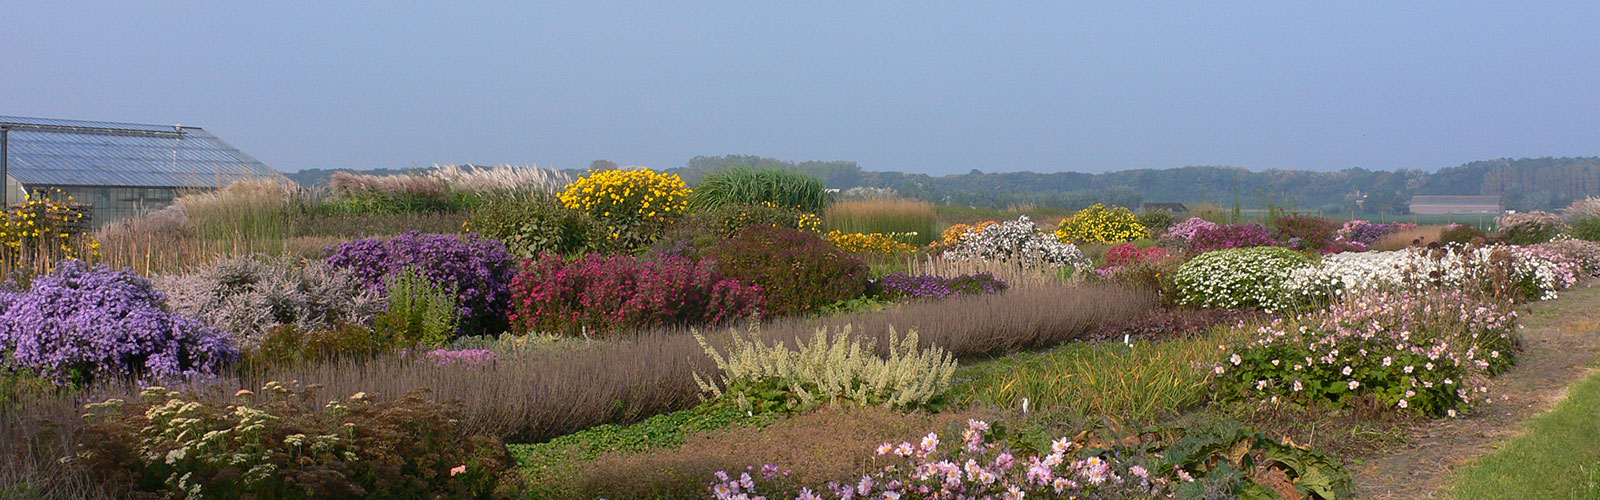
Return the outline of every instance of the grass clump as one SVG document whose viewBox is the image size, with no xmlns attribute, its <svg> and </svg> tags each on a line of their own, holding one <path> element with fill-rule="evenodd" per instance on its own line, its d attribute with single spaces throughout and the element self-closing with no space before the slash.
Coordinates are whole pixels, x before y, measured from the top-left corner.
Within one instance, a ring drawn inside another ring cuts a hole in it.
<svg viewBox="0 0 1600 500">
<path fill-rule="evenodd" d="M 375 319 L 377 330 L 386 336 L 398 339 L 405 343 L 419 343 L 435 347 L 445 345 L 455 336 L 459 320 L 458 302 L 453 291 L 419 274 L 416 270 L 408 268 L 391 275 L 387 280 L 388 309 Z"/>
<path fill-rule="evenodd" d="M 1026 399 L 1029 411 L 1070 411 L 1088 417 L 1108 417 L 1124 422 L 1146 423 L 1169 417 L 1206 400 L 1209 387 L 1209 366 L 1220 359 L 1217 344 L 1226 342 L 1232 334 L 1226 327 L 1200 337 L 1162 341 L 1136 341 L 1132 343 L 1072 343 L 1050 351 L 1021 353 L 964 367 L 956 376 L 962 382 L 953 392 L 960 401 L 1021 410 Z"/>
<path fill-rule="evenodd" d="M 861 200 L 842 200 L 829 205 L 823 216 L 824 228 L 845 233 L 872 233 L 897 234 L 906 244 L 925 245 L 940 237 L 935 225 L 937 217 L 934 206 L 929 202 L 905 199 L 865 199 Z"/>
<path fill-rule="evenodd" d="M 820 212 L 829 200 L 826 186 L 817 178 L 797 171 L 777 169 L 755 169 L 744 167 L 733 167 L 707 176 L 697 184 L 689 200 L 691 208 L 698 210 L 711 209 L 733 204 L 754 205 L 770 204 L 782 207 L 790 207 L 811 213 Z"/>
</svg>

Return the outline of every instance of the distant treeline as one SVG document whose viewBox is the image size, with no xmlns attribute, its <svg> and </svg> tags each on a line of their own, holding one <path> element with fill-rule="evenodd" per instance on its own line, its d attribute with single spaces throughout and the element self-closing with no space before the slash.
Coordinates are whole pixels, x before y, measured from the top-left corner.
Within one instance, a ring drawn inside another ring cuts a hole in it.
<svg viewBox="0 0 1600 500">
<path fill-rule="evenodd" d="M 1333 171 L 1282 170 L 1251 171 L 1240 167 L 1210 166 L 1129 170 L 1095 174 L 1072 172 L 1049 173 L 1019 172 L 987 173 L 976 170 L 963 174 L 937 176 L 889 171 L 865 171 L 853 161 L 817 161 L 793 162 L 751 155 L 698 156 L 681 168 L 668 169 L 692 183 L 704 174 L 733 166 L 793 169 L 819 177 L 831 188 L 847 189 L 855 187 L 891 188 L 904 196 L 945 204 L 992 208 L 1027 206 L 1078 209 L 1098 202 L 1135 207 L 1144 202 L 1210 203 L 1247 208 L 1280 207 L 1295 210 L 1315 210 L 1331 213 L 1355 210 L 1358 191 L 1364 198 L 1364 212 L 1405 213 L 1411 195 L 1501 195 L 1505 208 L 1519 210 L 1551 210 L 1565 207 L 1575 199 L 1600 195 L 1600 157 L 1481 160 L 1432 172 L 1417 170 L 1380 171 L 1356 168 Z M 332 170 L 309 170 L 288 175 L 303 184 L 325 183 Z M 614 166 L 612 162 L 597 160 L 595 166 Z M 400 173 L 380 168 L 381 173 Z"/>
</svg>

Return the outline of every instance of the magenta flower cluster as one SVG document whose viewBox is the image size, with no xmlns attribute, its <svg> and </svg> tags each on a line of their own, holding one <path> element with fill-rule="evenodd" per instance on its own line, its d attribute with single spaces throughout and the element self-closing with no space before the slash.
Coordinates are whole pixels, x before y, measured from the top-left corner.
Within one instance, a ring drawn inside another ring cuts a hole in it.
<svg viewBox="0 0 1600 500">
<path fill-rule="evenodd" d="M 1203 230 L 1208 230 L 1216 228 L 1218 224 L 1206 220 L 1198 217 L 1192 217 L 1173 226 L 1165 233 L 1165 237 L 1176 238 L 1181 239 L 1187 242 L 1192 240 L 1196 234 Z"/>
<path fill-rule="evenodd" d="M 1245 248 L 1277 245 L 1270 232 L 1263 226 L 1259 224 L 1243 224 L 1221 225 L 1206 229 L 1197 230 L 1190 240 L 1189 252 L 1196 254 L 1208 252 L 1216 250 L 1234 248 Z"/>
<path fill-rule="evenodd" d="M 469 334 L 493 333 L 504 328 L 506 309 L 510 295 L 509 286 L 515 271 L 514 260 L 499 241 L 481 239 L 470 235 L 464 238 L 441 234 L 425 234 L 414 231 L 386 240 L 369 238 L 343 243 L 334 249 L 327 262 L 333 266 L 348 269 L 368 287 L 383 291 L 389 276 L 407 268 L 413 269 L 422 276 L 452 290 L 459 300 L 459 310 L 462 321 L 459 329 Z"/>
<path fill-rule="evenodd" d="M 986 272 L 950 277 L 944 277 L 932 275 L 912 275 L 901 273 L 888 274 L 879 279 L 877 283 L 884 295 L 893 298 L 942 298 L 958 295 L 977 295 L 998 293 L 1009 286 L 1003 281 Z"/>
<path fill-rule="evenodd" d="M 716 324 L 760 313 L 763 303 L 761 288 L 714 272 L 715 263 L 708 260 L 697 261 L 675 256 L 656 261 L 642 260 L 632 256 L 605 256 L 590 254 L 571 260 L 547 254 L 525 262 L 511 285 L 512 303 L 511 321 L 518 332 L 554 332 L 570 334 L 607 334 L 629 329 Z"/>
<path fill-rule="evenodd" d="M 988 442 L 990 425 L 982 420 L 969 420 L 959 442 L 944 444 L 937 432 L 928 434 L 918 442 L 884 443 L 878 447 L 877 454 L 893 464 L 849 483 L 830 482 L 825 490 L 784 491 L 780 482 L 789 475 L 771 463 L 763 466 L 756 477 L 752 468 L 736 477 L 719 470 L 709 488 L 712 497 L 721 500 L 751 500 L 764 498 L 806 500 L 836 499 L 845 500 L 935 498 L 1020 500 L 1027 498 L 1170 498 L 1176 484 L 1194 479 L 1176 466 L 1168 475 L 1147 469 L 1144 465 L 1109 454 L 1077 458 L 1073 452 L 1078 446 L 1065 436 L 1052 442 L 1051 452 L 1042 456 L 1017 457 L 1008 447 Z"/>
<path fill-rule="evenodd" d="M 102 377 L 168 378 L 213 373 L 239 356 L 227 334 L 203 325 L 198 320 L 173 314 L 163 309 L 164 296 L 145 279 L 129 271 L 113 271 L 103 266 L 92 267 L 75 260 L 64 260 L 49 274 L 35 278 L 25 292 L 0 292 L 0 366 L 29 372 L 64 383 L 87 383 Z"/>
<path fill-rule="evenodd" d="M 1102 267 L 1109 268 L 1117 268 L 1134 265 L 1156 262 L 1170 257 L 1169 252 L 1163 248 L 1159 247 L 1140 248 L 1136 243 L 1124 243 L 1112 247 L 1107 250 L 1105 261 Z"/>
</svg>

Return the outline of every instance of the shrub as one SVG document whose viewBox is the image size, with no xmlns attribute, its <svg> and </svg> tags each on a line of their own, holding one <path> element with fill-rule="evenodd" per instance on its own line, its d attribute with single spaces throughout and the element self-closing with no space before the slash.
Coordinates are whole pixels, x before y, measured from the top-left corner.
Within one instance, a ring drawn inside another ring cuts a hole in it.
<svg viewBox="0 0 1600 500">
<path fill-rule="evenodd" d="M 1324 218 L 1297 214 L 1285 214 L 1273 219 L 1272 224 L 1274 234 L 1277 240 L 1285 242 L 1288 247 L 1297 250 L 1313 250 L 1321 252 L 1329 250 L 1333 246 L 1337 231 L 1332 221 Z"/>
<path fill-rule="evenodd" d="M 1218 224 L 1209 221 L 1199 217 L 1192 217 L 1171 227 L 1165 234 L 1166 237 L 1178 238 L 1188 242 L 1192 241 L 1197 234 L 1203 230 L 1209 230 L 1218 227 Z"/>
<path fill-rule="evenodd" d="M 864 262 L 835 247 L 816 234 L 772 226 L 749 226 L 734 237 L 712 246 L 704 252 L 704 257 L 713 260 L 719 273 L 760 287 L 765 301 L 764 309 L 778 315 L 802 314 L 836 302 L 862 296 L 867 291 L 868 267 Z"/>
<path fill-rule="evenodd" d="M 128 271 L 113 271 L 103 266 L 91 267 L 75 260 L 62 261 L 51 274 L 34 278 L 25 292 L 0 292 L 0 360 L 4 366 L 64 382 L 86 384 L 102 377 L 174 377 L 213 372 L 237 358 L 237 348 L 231 345 L 226 334 L 202 325 L 199 321 L 168 312 L 161 307 L 165 297 L 146 280 Z"/>
<path fill-rule="evenodd" d="M 1102 204 L 1097 203 L 1061 221 L 1055 234 L 1064 241 L 1079 243 L 1115 244 L 1145 237 L 1148 230 L 1128 208 L 1119 206 L 1106 207 Z"/>
<path fill-rule="evenodd" d="M 1533 244 L 1549 241 L 1553 238 L 1567 229 L 1567 225 L 1559 216 L 1541 211 L 1506 214 L 1496 218 L 1496 234 L 1507 243 L 1521 245 Z"/>
<path fill-rule="evenodd" d="M 1563 259 L 1569 262 L 1579 270 L 1581 274 L 1589 276 L 1600 276 L 1600 243 L 1583 240 L 1560 239 L 1535 245 L 1530 249 L 1538 251 L 1536 255 L 1541 255 L 1548 259 Z"/>
<path fill-rule="evenodd" d="M 980 295 L 997 293 L 1006 289 L 1007 284 L 988 273 L 979 273 L 946 278 L 932 275 L 912 275 L 897 273 L 884 276 L 878 280 L 877 284 L 884 294 L 891 298 L 943 298 L 955 295 Z"/>
<path fill-rule="evenodd" d="M 73 202 L 71 197 L 56 188 L 48 192 L 27 194 L 22 203 L 10 207 L 0 206 L 0 273 L 9 274 L 20 271 L 29 274 L 47 272 L 52 264 L 62 259 L 99 258 L 100 243 L 89 235 L 90 221 L 84 213 L 86 206 Z"/>
<path fill-rule="evenodd" d="M 284 324 L 270 330 L 262 337 L 257 348 L 243 352 L 243 362 L 247 369 L 243 373 L 252 374 L 278 367 L 288 367 L 343 360 L 366 360 L 400 347 L 399 340 L 391 336 L 380 335 L 365 325 L 341 324 L 326 328 L 304 329 L 294 324 Z"/>
<path fill-rule="evenodd" d="M 881 258 L 888 258 L 903 257 L 917 252 L 917 247 L 897 240 L 891 235 L 886 235 L 882 233 L 844 233 L 834 229 L 826 235 L 829 241 L 842 250 L 855 254 L 861 254 Z"/>
<path fill-rule="evenodd" d="M 1370 246 L 1375 244 L 1384 237 L 1397 232 L 1417 229 L 1417 224 L 1405 223 L 1372 223 L 1366 220 L 1357 219 L 1345 222 L 1338 231 L 1339 235 L 1352 242 Z"/>
<path fill-rule="evenodd" d="M 1322 258 L 1318 265 L 1293 270 L 1284 284 L 1288 292 L 1308 300 L 1324 300 L 1342 295 L 1385 288 L 1400 288 L 1419 291 L 1439 289 L 1465 291 L 1476 296 L 1488 296 L 1514 300 L 1529 299 L 1538 300 L 1554 298 L 1558 291 L 1574 284 L 1582 271 L 1580 265 L 1552 249 L 1547 251 L 1524 247 L 1490 246 L 1454 246 L 1431 249 L 1410 248 L 1397 251 L 1330 255 Z"/>
<path fill-rule="evenodd" d="M 524 195 L 489 198 L 472 212 L 464 226 L 465 230 L 502 242 L 513 256 L 520 258 L 533 258 L 544 253 L 567 255 L 604 250 L 608 239 L 603 227 L 585 213 L 567 208 L 558 200 L 550 196 Z"/>
<path fill-rule="evenodd" d="M 1155 238 L 1163 234 L 1178 222 L 1176 215 L 1169 211 L 1164 210 L 1147 210 L 1137 215 L 1137 222 L 1147 229 L 1147 233 L 1144 237 Z"/>
<path fill-rule="evenodd" d="M 401 345 L 421 344 L 436 347 L 444 345 L 454 338 L 459 318 L 459 310 L 454 291 L 421 276 L 415 269 L 408 268 L 392 274 L 386 279 L 387 309 L 376 319 L 374 329 L 380 336 L 394 339 Z"/>
<path fill-rule="evenodd" d="M 1171 256 L 1166 249 L 1159 247 L 1153 247 L 1141 248 L 1137 243 L 1125 243 L 1114 246 L 1107 250 L 1106 257 L 1103 267 L 1113 268 L 1139 264 L 1167 259 Z"/>
<path fill-rule="evenodd" d="M 1284 283 L 1295 269 L 1310 267 L 1314 264 L 1311 259 L 1294 251 L 1277 247 L 1255 247 L 1212 251 L 1200 255 L 1179 267 L 1174 278 L 1179 304 L 1204 307 L 1281 309 L 1293 305 L 1296 299 Z"/>
<path fill-rule="evenodd" d="M 819 213 L 827 203 L 829 198 L 826 186 L 817 178 L 797 171 L 782 169 L 755 169 L 743 167 L 732 167 L 706 176 L 697 184 L 688 204 L 698 211 L 734 204 L 755 205 L 770 203 L 777 206 L 794 208 L 811 213 Z"/>
<path fill-rule="evenodd" d="M 762 290 L 714 272 L 715 264 L 709 261 L 696 262 L 682 257 L 669 257 L 659 261 L 642 261 L 630 256 L 607 257 L 591 254 L 569 261 L 553 254 L 525 262 L 511 285 L 513 310 L 511 319 L 517 331 L 526 333 L 545 332 L 573 335 L 588 334 L 606 335 L 668 326 L 675 327 L 714 324 L 742 318 L 758 312 L 762 304 Z"/>
<path fill-rule="evenodd" d="M 810 339 L 792 348 L 780 341 L 769 344 L 759 336 L 759 329 L 745 333 L 730 329 L 731 339 L 724 355 L 696 331 L 695 338 L 717 365 L 720 377 L 695 375 L 696 383 L 713 399 L 726 398 L 747 411 L 790 411 L 844 403 L 856 406 L 880 405 L 887 408 L 912 409 L 927 407 L 949 389 L 956 366 L 953 356 L 937 346 L 919 350 L 915 330 L 899 339 L 891 326 L 886 347 L 887 357 L 877 357 L 878 344 L 853 337 L 851 326 L 830 333 L 826 327 L 818 329 Z"/>
<path fill-rule="evenodd" d="M 636 248 L 644 246 L 655 239 L 668 221 L 687 212 L 690 191 L 677 174 L 664 174 L 645 168 L 631 170 L 616 170 L 594 171 L 572 183 L 558 197 L 566 207 L 584 212 L 606 226 L 606 231 L 613 242 L 623 248 Z"/>
<path fill-rule="evenodd" d="M 447 235 L 412 232 L 385 240 L 368 238 L 345 243 L 334 249 L 327 262 L 336 267 L 348 269 L 369 288 L 384 290 L 389 276 L 407 268 L 417 269 L 423 277 L 447 287 L 453 287 L 458 295 L 462 332 L 470 334 L 492 333 L 503 330 L 510 283 L 515 270 L 510 256 L 500 242 L 469 236 L 463 238 Z"/>
<path fill-rule="evenodd" d="M 1189 252 L 1195 254 L 1224 249 L 1272 246 L 1278 244 L 1261 224 L 1243 224 L 1223 225 L 1208 229 L 1198 230 L 1190 241 Z"/>
<path fill-rule="evenodd" d="M 83 441 L 80 459 L 102 477 L 155 497 L 294 499 L 369 498 L 373 499 L 512 498 L 521 487 L 512 460 L 500 440 L 463 433 L 458 406 L 436 403 L 416 393 L 384 401 L 362 392 L 333 402 L 318 398 L 312 391 L 269 381 L 258 394 L 242 389 L 231 401 L 217 402 L 183 396 L 162 387 L 148 387 L 134 402 L 115 399 L 90 405 L 88 433 L 99 438 Z"/>
<path fill-rule="evenodd" d="M 732 237 L 745 227 L 755 225 L 768 225 L 820 233 L 821 220 L 817 215 L 795 208 L 780 206 L 769 202 L 755 205 L 743 204 L 726 204 L 703 211 L 695 216 L 696 222 L 703 229 L 720 238 Z"/>
<path fill-rule="evenodd" d="M 232 335 L 238 344 L 246 350 L 257 347 L 267 333 L 283 325 L 291 325 L 302 331 L 326 330 L 340 323 L 365 324 L 384 307 L 382 293 L 365 286 L 360 279 L 347 270 L 319 261 L 260 256 L 223 258 L 190 274 L 158 277 L 153 280 L 155 287 L 166 294 L 168 307 L 175 313 L 197 318 Z"/>
<path fill-rule="evenodd" d="M 944 254 L 945 258 L 959 260 L 988 260 L 1009 263 L 1026 267 L 1067 267 L 1079 271 L 1091 268 L 1092 264 L 1075 245 L 1061 242 L 1055 235 L 1043 231 L 1025 216 L 1020 216 L 1017 220 L 989 225 L 981 229 L 975 228 L 967 233 L 959 244 Z"/>
<path fill-rule="evenodd" d="M 895 198 L 879 198 L 875 199 L 854 199 L 837 201 L 829 205 L 822 215 L 825 229 L 851 233 L 880 233 L 901 235 L 906 243 L 922 245 L 935 241 L 937 214 L 932 204 L 924 201 Z"/>
<path fill-rule="evenodd" d="M 1260 328 L 1251 343 L 1235 347 L 1228 359 L 1214 368 L 1220 382 L 1220 397 L 1228 399 L 1260 399 L 1282 397 L 1304 402 L 1327 400 L 1343 404 L 1367 394 L 1395 407 L 1434 416 L 1456 415 L 1458 410 L 1485 396 L 1487 377 L 1509 367 L 1518 344 L 1514 331 L 1516 313 L 1508 301 L 1478 300 L 1461 293 L 1374 292 L 1352 296 L 1335 304 L 1329 311 L 1303 315 L 1292 321 L 1274 323 Z"/>
<path fill-rule="evenodd" d="M 1470 224 L 1452 223 L 1440 231 L 1439 238 L 1439 242 L 1449 244 L 1465 244 L 1473 242 L 1475 240 L 1486 238 L 1486 234 Z"/>
<path fill-rule="evenodd" d="M 1570 225 L 1570 231 L 1573 237 L 1593 242 L 1600 241 L 1600 216 L 1588 216 L 1574 219 Z"/>
</svg>

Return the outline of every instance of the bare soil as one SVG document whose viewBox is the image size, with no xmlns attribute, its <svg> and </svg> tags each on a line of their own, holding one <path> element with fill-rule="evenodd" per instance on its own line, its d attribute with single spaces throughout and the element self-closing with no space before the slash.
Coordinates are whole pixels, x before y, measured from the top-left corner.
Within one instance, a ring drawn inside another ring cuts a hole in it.
<svg viewBox="0 0 1600 500">
<path fill-rule="evenodd" d="M 1591 281 L 1564 292 L 1559 299 L 1532 304 L 1530 309 L 1522 312 L 1524 350 L 1513 368 L 1495 378 L 1490 385 L 1494 401 L 1480 405 L 1465 417 L 1424 423 L 1413 428 L 1405 444 L 1379 457 L 1368 457 L 1363 463 L 1352 466 L 1358 497 L 1385 500 L 1436 498 L 1435 492 L 1447 485 L 1453 470 L 1495 450 L 1499 444 L 1523 432 L 1523 422 L 1532 415 L 1549 410 L 1566 397 L 1568 387 L 1593 372 L 1596 360 L 1600 358 L 1600 284 Z"/>
</svg>

